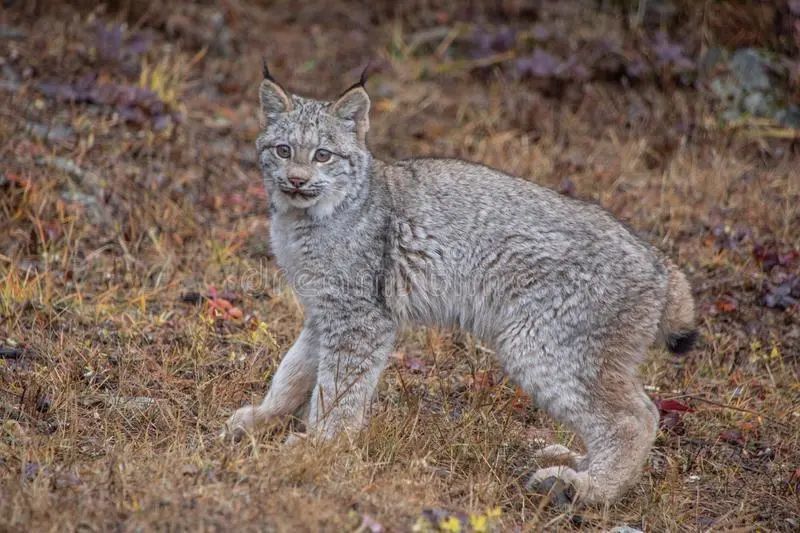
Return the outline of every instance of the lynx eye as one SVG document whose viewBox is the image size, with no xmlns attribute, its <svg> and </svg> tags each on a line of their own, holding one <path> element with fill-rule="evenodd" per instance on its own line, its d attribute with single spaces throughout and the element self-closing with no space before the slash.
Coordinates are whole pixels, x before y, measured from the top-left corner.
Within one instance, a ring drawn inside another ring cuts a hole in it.
<svg viewBox="0 0 800 533">
<path fill-rule="evenodd" d="M 291 157 L 291 149 L 288 145 L 282 144 L 275 147 L 275 152 L 280 158 L 287 159 Z"/>
<path fill-rule="evenodd" d="M 325 149 L 317 149 L 314 154 L 313 160 L 320 163 L 325 163 L 330 161 L 332 153 Z"/>
</svg>

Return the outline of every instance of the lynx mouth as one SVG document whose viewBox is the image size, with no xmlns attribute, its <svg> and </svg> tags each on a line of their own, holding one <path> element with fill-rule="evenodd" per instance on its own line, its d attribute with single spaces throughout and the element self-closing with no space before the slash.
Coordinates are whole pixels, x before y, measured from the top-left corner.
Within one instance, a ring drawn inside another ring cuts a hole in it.
<svg viewBox="0 0 800 533">
<path fill-rule="evenodd" d="M 319 191 L 313 190 L 305 190 L 285 188 L 281 188 L 281 192 L 293 199 L 309 199 L 317 197 L 319 195 Z"/>
</svg>

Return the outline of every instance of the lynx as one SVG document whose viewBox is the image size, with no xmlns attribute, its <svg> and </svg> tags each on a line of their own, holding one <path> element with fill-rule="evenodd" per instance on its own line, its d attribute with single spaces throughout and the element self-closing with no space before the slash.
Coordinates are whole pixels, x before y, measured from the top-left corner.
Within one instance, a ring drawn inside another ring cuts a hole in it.
<svg viewBox="0 0 800 533">
<path fill-rule="evenodd" d="M 530 486 L 559 482 L 573 486 L 575 497 L 585 502 L 611 502 L 620 497 L 637 479 L 656 436 L 659 414 L 638 380 L 638 366 L 649 346 L 659 341 L 675 352 L 686 352 L 695 341 L 694 302 L 684 274 L 654 247 L 639 239 L 603 209 L 481 165 L 455 159 L 418 158 L 388 164 L 373 157 L 367 145 L 370 102 L 363 78 L 331 103 L 290 94 L 275 81 L 266 67 L 259 90 L 263 129 L 256 142 L 258 158 L 270 200 L 271 240 L 276 259 L 305 309 L 304 329 L 283 359 L 261 404 L 240 409 L 226 423 L 226 433 L 236 438 L 263 426 L 269 419 L 307 409 L 307 435 L 323 439 L 364 426 L 371 397 L 394 344 L 397 328 L 406 324 L 462 328 L 492 347 L 506 374 L 548 414 L 575 432 L 584 445 L 585 455 L 556 444 L 543 448 L 536 456 L 561 462 L 533 472 Z"/>
</svg>

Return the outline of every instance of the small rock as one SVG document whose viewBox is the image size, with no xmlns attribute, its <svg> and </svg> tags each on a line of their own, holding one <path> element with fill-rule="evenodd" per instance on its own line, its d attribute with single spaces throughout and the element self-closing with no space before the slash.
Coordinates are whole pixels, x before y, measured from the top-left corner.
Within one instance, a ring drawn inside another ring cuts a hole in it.
<svg viewBox="0 0 800 533">
<path fill-rule="evenodd" d="M 769 96 L 761 92 L 754 92 L 747 95 L 743 100 L 742 104 L 745 111 L 755 116 L 765 116 L 769 114 L 773 105 L 771 104 Z"/>
<path fill-rule="evenodd" d="M 771 86 L 770 80 L 768 74 L 768 69 L 769 65 L 759 52 L 751 48 L 745 48 L 736 51 L 733 55 L 730 62 L 730 68 L 740 83 L 748 92 L 761 91 L 769 91 Z"/>
</svg>

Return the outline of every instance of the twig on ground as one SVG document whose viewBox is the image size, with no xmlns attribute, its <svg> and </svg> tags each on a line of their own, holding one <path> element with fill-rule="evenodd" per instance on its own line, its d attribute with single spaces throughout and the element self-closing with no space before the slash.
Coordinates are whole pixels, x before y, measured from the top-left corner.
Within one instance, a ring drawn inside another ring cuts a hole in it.
<svg viewBox="0 0 800 533">
<path fill-rule="evenodd" d="M 690 399 L 713 405 L 720 408 L 729 409 L 755 415 L 787 429 L 791 429 L 790 425 L 760 412 L 746 408 L 736 406 L 719 402 L 688 393 L 670 397 L 665 399 Z"/>
</svg>

